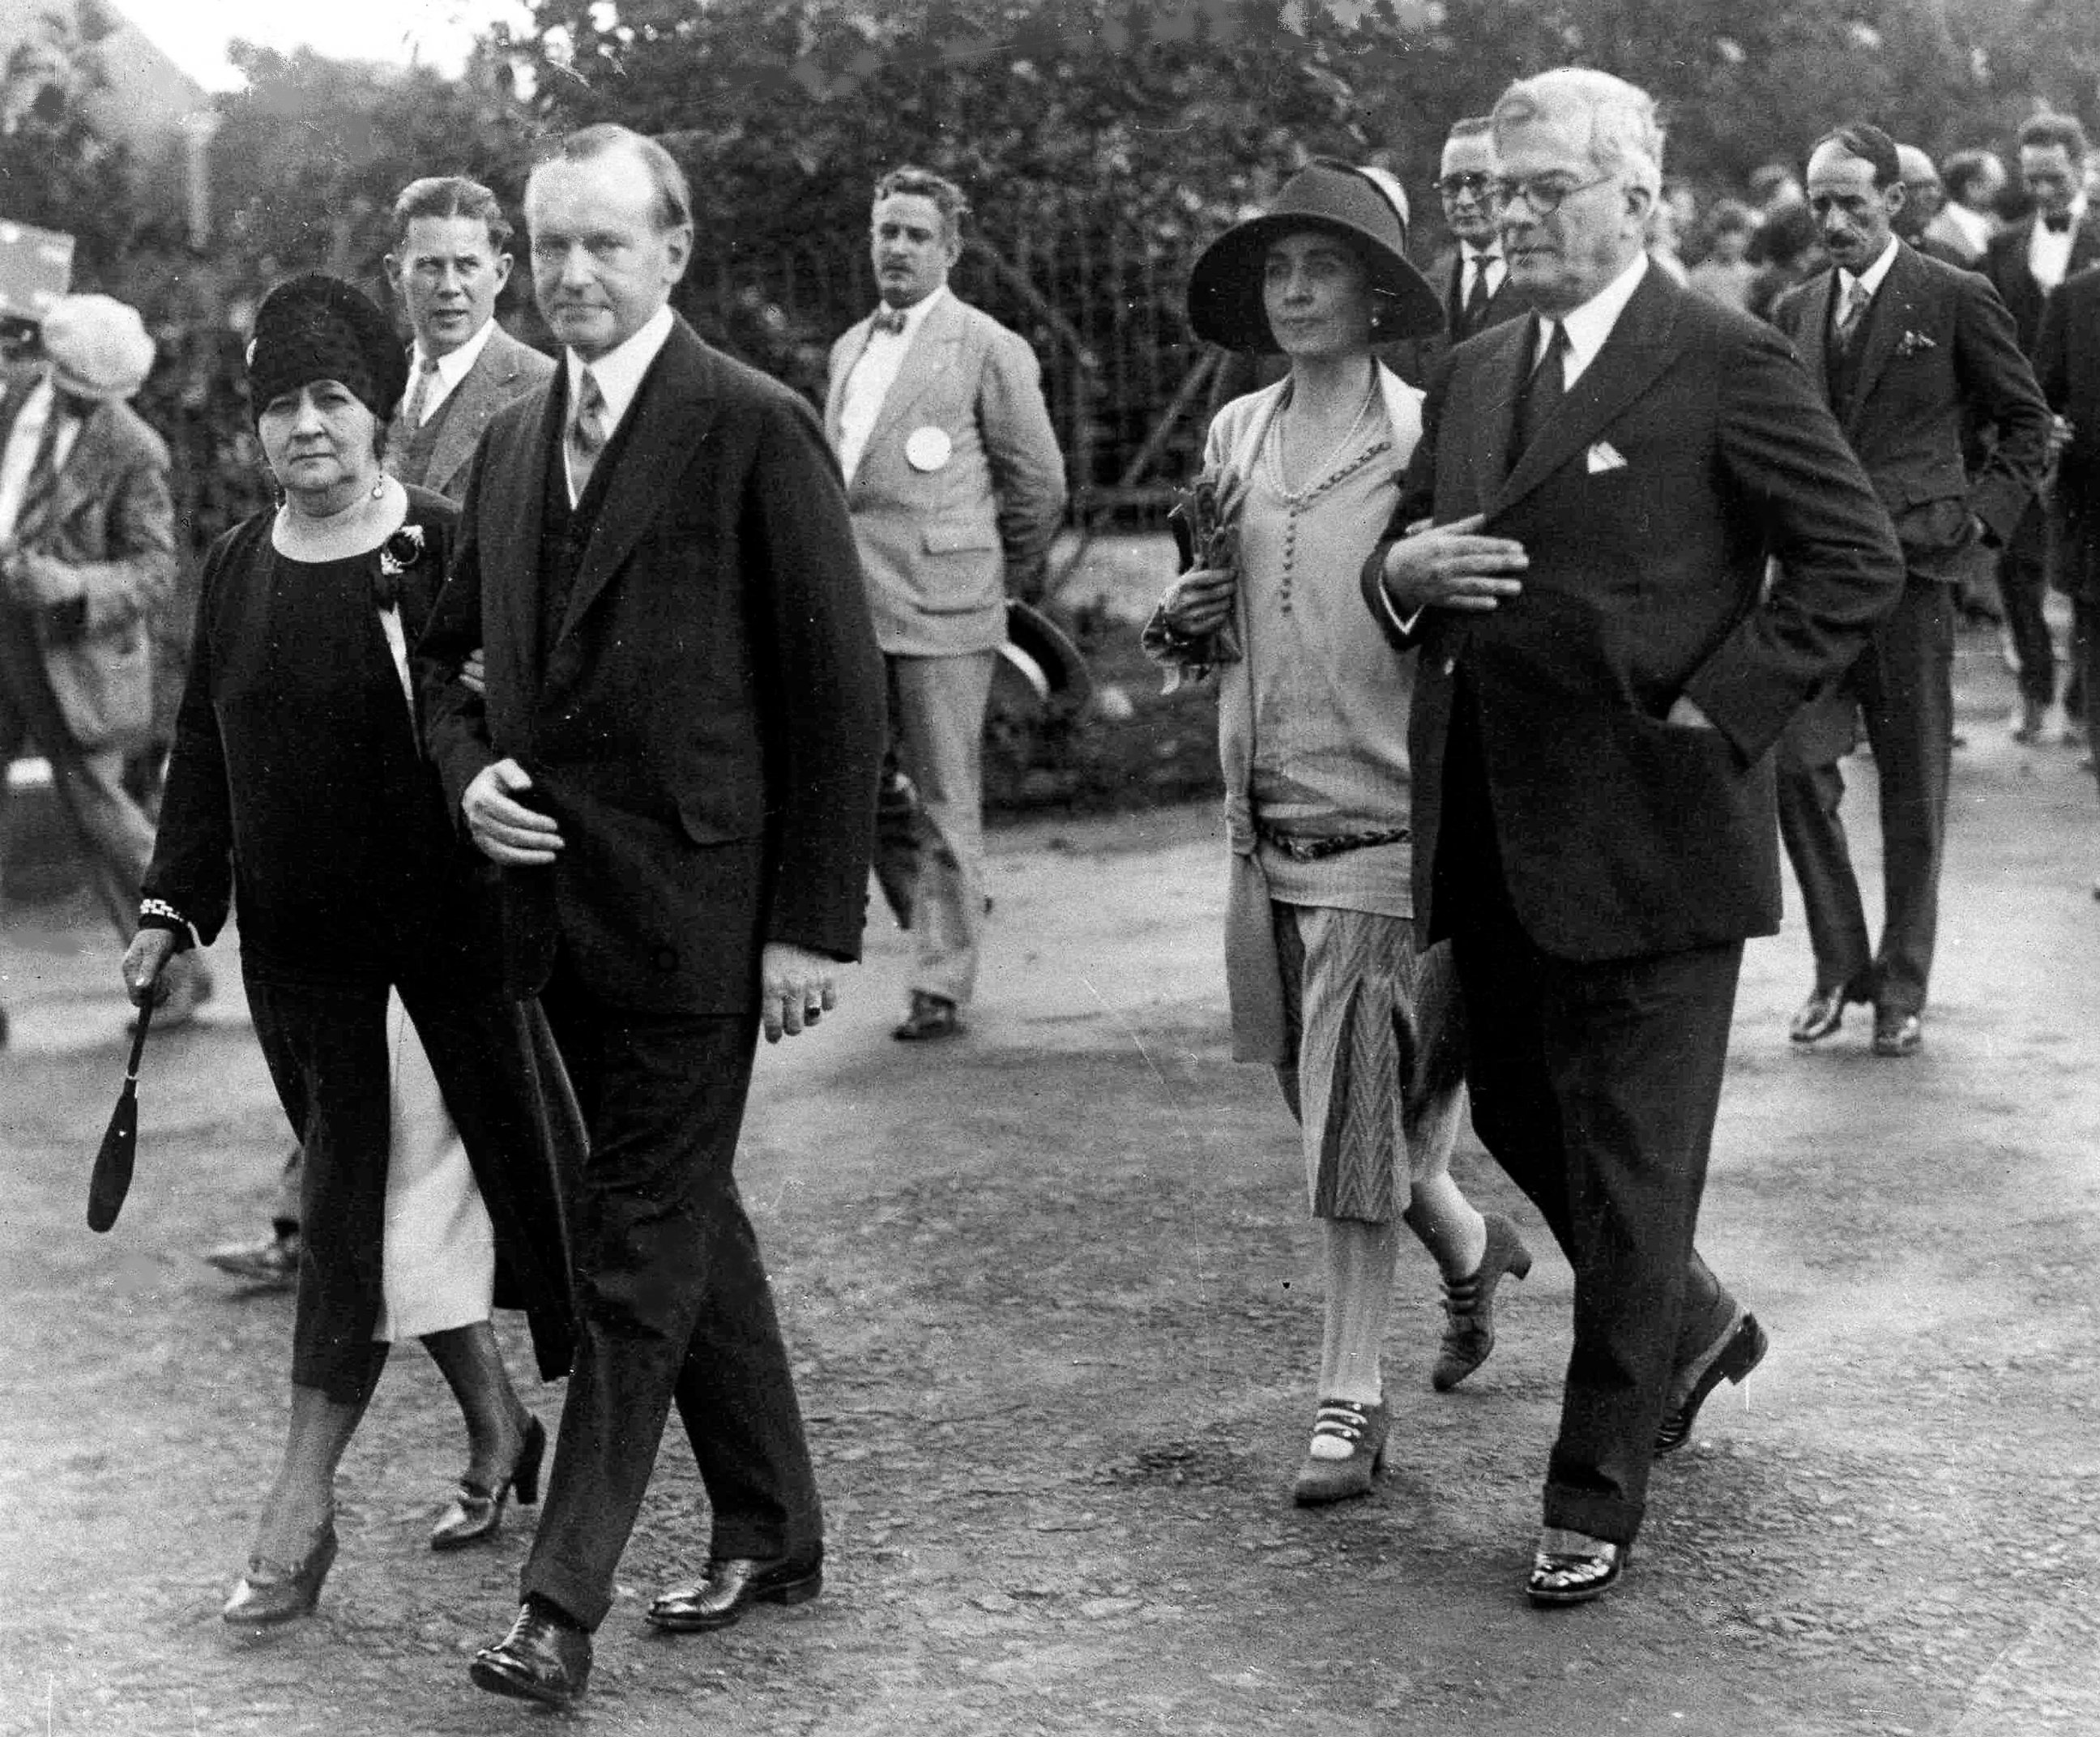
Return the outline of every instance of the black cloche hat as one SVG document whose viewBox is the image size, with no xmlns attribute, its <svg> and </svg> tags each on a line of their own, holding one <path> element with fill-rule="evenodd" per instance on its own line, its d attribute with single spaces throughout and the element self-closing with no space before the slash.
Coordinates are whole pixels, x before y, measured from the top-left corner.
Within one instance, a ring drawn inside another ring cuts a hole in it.
<svg viewBox="0 0 2100 1737">
<path fill-rule="evenodd" d="M 1190 324 L 1198 337 L 1235 350 L 1273 352 L 1279 348 L 1270 330 L 1264 300 L 1264 269 L 1268 248 L 1283 236 L 1313 227 L 1336 233 L 1351 244 L 1369 269 L 1371 289 L 1383 304 L 1375 337 L 1381 342 L 1432 335 L 1443 330 L 1445 313 L 1436 293 L 1406 257 L 1407 214 L 1405 192 L 1389 176 L 1325 157 L 1314 159 L 1282 188 L 1270 209 L 1227 231 L 1203 251 L 1192 271 L 1187 298 Z"/>
<path fill-rule="evenodd" d="M 271 289 L 257 311 L 247 361 L 251 411 L 258 418 L 271 402 L 320 379 L 334 379 L 355 395 L 383 423 L 390 417 L 408 383 L 407 355 L 385 311 L 346 281 L 315 271 L 293 277 Z"/>
</svg>

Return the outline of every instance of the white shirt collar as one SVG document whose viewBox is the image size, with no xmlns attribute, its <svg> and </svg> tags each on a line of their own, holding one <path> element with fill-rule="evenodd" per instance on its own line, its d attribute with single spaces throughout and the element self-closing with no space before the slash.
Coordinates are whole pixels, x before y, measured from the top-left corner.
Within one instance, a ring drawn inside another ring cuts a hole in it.
<svg viewBox="0 0 2100 1737">
<path fill-rule="evenodd" d="M 1856 282 L 1864 289 L 1870 301 L 1876 295 L 1892 267 L 1899 246 L 1898 239 L 1892 235 L 1881 253 L 1864 271 L 1855 275 L 1838 267 L 1841 291 L 1839 306 L 1842 312 L 1844 295 L 1849 293 L 1850 285 Z"/>
<path fill-rule="evenodd" d="M 894 334 L 871 333 L 871 337 L 892 337 L 907 346 L 913 341 L 927 316 L 951 292 L 944 281 L 920 301 L 901 310 L 905 323 L 902 333 Z"/>
<path fill-rule="evenodd" d="M 435 374 L 448 389 L 455 388 L 470 372 L 486 347 L 496 322 L 492 318 L 485 322 L 472 337 L 452 350 L 435 357 Z M 420 339 L 414 343 L 412 363 L 412 382 L 414 372 L 420 369 L 429 357 Z"/>
<path fill-rule="evenodd" d="M 569 404 L 577 403 L 582 368 L 588 364 L 603 397 L 607 407 L 606 432 L 608 437 L 621 421 L 640 389 L 642 380 L 671 334 L 675 318 L 667 302 L 620 345 L 587 364 L 572 349 L 565 351 Z"/>
<path fill-rule="evenodd" d="M 1559 322 L 1567 331 L 1568 347 L 1564 372 L 1564 383 L 1571 386 L 1593 360 L 1610 335 L 1623 311 L 1646 275 L 1649 263 L 1645 250 L 1638 253 L 1626 268 L 1590 300 L 1568 313 Z M 1553 321 L 1541 315 L 1541 348 L 1551 342 Z"/>
</svg>

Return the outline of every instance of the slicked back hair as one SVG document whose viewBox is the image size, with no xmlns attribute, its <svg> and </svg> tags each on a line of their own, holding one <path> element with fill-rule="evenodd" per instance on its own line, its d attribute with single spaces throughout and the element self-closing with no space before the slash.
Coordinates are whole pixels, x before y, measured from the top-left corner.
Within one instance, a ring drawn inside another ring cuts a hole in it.
<svg viewBox="0 0 2100 1737">
<path fill-rule="evenodd" d="M 492 189 L 463 175 L 427 176 L 412 182 L 399 193 L 392 210 L 395 249 L 405 246 L 409 223 L 417 218 L 462 218 L 479 223 L 485 227 L 493 255 L 505 253 L 514 231 Z"/>
<path fill-rule="evenodd" d="M 1889 134 L 1868 122 L 1850 122 L 1832 129 L 1815 142 L 1815 150 L 1834 143 L 1848 155 L 1868 163 L 1873 170 L 1873 184 L 1878 191 L 1904 182 L 1899 149 Z"/>
<path fill-rule="evenodd" d="M 1660 198 L 1664 135 L 1652 99 L 1641 89 L 1610 73 L 1587 68 L 1560 68 L 1513 83 L 1496 102 L 1491 117 L 1498 144 L 1506 130 L 1522 124 L 1568 122 L 1578 135 L 1586 137 L 1589 159 L 1598 170 Z"/>
<path fill-rule="evenodd" d="M 2045 148 L 2061 146 L 2069 154 L 2075 169 L 2082 167 L 2090 148 L 2084 126 L 2075 116 L 2046 112 L 2030 117 L 2018 130 L 2018 142 L 2022 148 Z"/>
<path fill-rule="evenodd" d="M 541 157 L 534 170 L 556 161 L 585 162 L 623 152 L 634 157 L 647 170 L 655 187 L 655 217 L 659 233 L 692 227 L 692 201 L 687 179 L 671 153 L 658 140 L 616 123 L 598 123 L 571 132 Z"/>
</svg>

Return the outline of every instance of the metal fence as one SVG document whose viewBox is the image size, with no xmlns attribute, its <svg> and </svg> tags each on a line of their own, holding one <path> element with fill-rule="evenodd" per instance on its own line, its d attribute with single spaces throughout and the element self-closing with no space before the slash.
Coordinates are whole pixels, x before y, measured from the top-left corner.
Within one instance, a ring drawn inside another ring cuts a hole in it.
<svg viewBox="0 0 2100 1737">
<path fill-rule="evenodd" d="M 1028 339 L 1043 365 L 1045 390 L 1073 485 L 1073 516 L 1086 524 L 1154 521 L 1200 451 L 1204 351 L 1186 331 L 1183 295 L 1193 248 L 1179 239 L 1149 238 L 1108 223 L 1047 219 L 1039 230 L 972 243 L 954 273 L 956 292 Z M 678 293 L 678 306 L 711 342 L 784 380 L 821 406 L 831 342 L 876 303 L 864 235 L 823 236 L 765 252 L 731 250 L 698 267 Z M 242 391 L 242 338 L 230 331 L 198 328 L 160 333 L 161 359 L 137 408 L 170 444 L 177 512 L 196 551 L 271 496 Z"/>
</svg>

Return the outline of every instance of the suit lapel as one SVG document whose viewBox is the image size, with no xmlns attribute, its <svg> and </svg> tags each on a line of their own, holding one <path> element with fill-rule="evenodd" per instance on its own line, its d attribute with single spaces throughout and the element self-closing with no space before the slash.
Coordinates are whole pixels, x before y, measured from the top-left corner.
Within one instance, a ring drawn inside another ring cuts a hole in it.
<svg viewBox="0 0 2100 1737">
<path fill-rule="evenodd" d="M 99 405 L 83 421 L 64 461 L 42 492 L 25 496 L 21 505 L 14 534 L 18 543 L 33 544 L 100 490 L 115 467 L 113 412 L 108 405 Z M 55 399 L 51 414 L 60 413 Z"/>
<path fill-rule="evenodd" d="M 867 345 L 872 328 L 873 315 L 870 314 L 852 327 L 841 337 L 837 347 L 838 364 L 833 368 L 827 392 L 825 412 L 825 429 L 827 442 L 834 452 L 839 448 L 842 413 L 847 382 Z"/>
<path fill-rule="evenodd" d="M 1588 444 L 1676 359 L 1670 340 L 1675 321 L 1674 298 L 1691 292 L 1676 290 L 1660 269 L 1651 266 L 1599 352 L 1493 499 L 1489 514 L 1500 514 L 1540 484 Z M 1528 323 L 1512 323 L 1520 334 L 1528 332 Z"/>
<path fill-rule="evenodd" d="M 963 306 L 951 292 L 924 319 L 904 356 L 863 450 L 875 451 L 908 416 L 911 409 L 935 381 L 955 364 L 960 346 L 964 324 Z"/>
<path fill-rule="evenodd" d="M 1515 406 L 1524 380 L 1524 367 L 1531 352 L 1533 322 L 1528 318 L 1507 321 L 1480 335 L 1482 344 L 1490 346 L 1478 364 L 1478 384 L 1467 398 L 1474 412 L 1470 419 L 1470 454 L 1476 492 L 1476 509 L 1485 510 L 1509 470 Z"/>
<path fill-rule="evenodd" d="M 1864 344 L 1850 403 L 1846 408 L 1845 429 L 1848 437 L 1855 432 L 1864 404 L 1903 333 L 1912 326 L 1919 288 L 1914 258 L 1907 246 L 1899 241 L 1897 253 L 1868 311 Z"/>
<path fill-rule="evenodd" d="M 2067 277 L 2081 271 L 2100 262 L 2100 220 L 2089 213 L 2074 231 Z"/>
<path fill-rule="evenodd" d="M 536 690 L 544 664 L 539 641 L 539 577 L 549 466 L 558 445 L 566 410 L 567 369 L 560 365 L 545 388 L 540 415 L 532 424 L 517 464 L 498 470 L 490 466 L 477 511 L 484 600 L 492 592 L 502 600 L 499 624 L 507 639 L 511 666 L 531 673 L 527 691 Z"/>
<path fill-rule="evenodd" d="M 572 633 L 591 603 L 627 557 L 669 497 L 672 486 L 715 419 L 718 408 L 707 352 L 695 334 L 680 319 L 646 376 L 629 415 L 634 419 L 615 463 L 567 601 L 561 636 Z"/>
<path fill-rule="evenodd" d="M 426 471 L 426 487 L 440 493 L 470 456 L 496 396 L 516 370 L 515 357 L 509 353 L 505 335 L 499 329 L 492 332 L 480 355 L 453 393 Z"/>
</svg>

